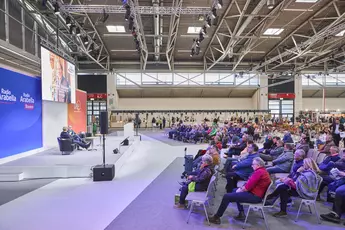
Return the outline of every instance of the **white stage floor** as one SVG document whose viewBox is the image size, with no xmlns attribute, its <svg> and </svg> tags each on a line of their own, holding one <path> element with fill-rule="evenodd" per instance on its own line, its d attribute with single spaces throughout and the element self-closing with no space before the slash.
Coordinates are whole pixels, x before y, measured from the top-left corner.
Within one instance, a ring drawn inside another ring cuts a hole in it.
<svg viewBox="0 0 345 230">
<path fill-rule="evenodd" d="M 23 177 L 26 179 L 41 178 L 56 178 L 79 177 L 90 177 L 92 167 L 98 164 L 102 164 L 103 159 L 102 154 L 102 146 L 100 146 L 100 141 L 98 138 L 94 140 L 94 151 L 80 150 L 76 150 L 70 155 L 62 155 L 58 148 L 51 149 L 37 154 L 16 160 L 0 165 L 0 174 L 7 174 L 24 173 Z M 114 164 L 119 167 L 122 167 L 125 159 L 121 159 L 122 158 L 126 158 L 128 154 L 133 151 L 139 140 L 138 138 L 134 141 L 130 141 L 130 146 L 121 146 L 119 154 L 113 154 L 113 150 L 119 147 L 120 143 L 124 140 L 124 137 L 118 136 L 108 136 L 106 139 L 106 164 Z M 118 162 L 120 158 L 121 160 L 122 161 Z"/>
</svg>

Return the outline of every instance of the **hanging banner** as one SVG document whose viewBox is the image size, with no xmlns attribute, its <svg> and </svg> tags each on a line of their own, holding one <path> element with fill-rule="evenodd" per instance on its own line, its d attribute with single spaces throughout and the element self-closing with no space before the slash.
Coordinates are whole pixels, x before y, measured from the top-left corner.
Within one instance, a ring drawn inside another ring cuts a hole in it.
<svg viewBox="0 0 345 230">
<path fill-rule="evenodd" d="M 74 104 L 69 104 L 68 107 L 68 125 L 73 127 L 71 128 L 77 133 L 82 132 L 86 132 L 87 130 L 87 107 L 86 109 L 87 103 L 87 95 L 86 91 L 76 90 L 76 103 Z"/>
</svg>

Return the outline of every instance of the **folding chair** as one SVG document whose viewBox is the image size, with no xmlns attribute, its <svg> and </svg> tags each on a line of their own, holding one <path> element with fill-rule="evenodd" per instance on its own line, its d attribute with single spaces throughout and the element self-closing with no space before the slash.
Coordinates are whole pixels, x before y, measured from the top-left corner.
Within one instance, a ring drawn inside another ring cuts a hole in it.
<svg viewBox="0 0 345 230">
<path fill-rule="evenodd" d="M 264 212 L 264 208 L 268 207 L 272 207 L 270 206 L 265 206 L 266 201 L 268 194 L 270 190 L 273 185 L 273 181 L 271 181 L 271 182 L 265 193 L 265 195 L 262 203 L 257 204 L 247 203 L 242 203 L 242 205 L 248 205 L 248 211 L 247 211 L 245 220 L 242 227 L 244 229 L 247 221 L 250 210 L 256 211 L 260 211 L 264 220 L 265 224 L 267 230 L 269 229 L 266 218 Z"/>
<path fill-rule="evenodd" d="M 214 176 L 212 176 L 206 192 L 191 192 L 187 194 L 186 200 L 190 202 L 190 208 L 187 220 L 187 223 L 189 223 L 190 216 L 193 210 L 195 205 L 202 205 L 204 209 L 207 220 L 209 225 L 210 225 L 209 219 L 208 218 L 208 214 L 206 208 L 206 204 L 214 197 L 211 195 L 213 188 L 214 190 L 214 183 L 216 179 L 216 177 Z"/>
<path fill-rule="evenodd" d="M 319 224 L 321 224 L 321 222 L 318 211 L 317 210 L 316 204 L 317 194 L 318 194 L 316 191 L 315 196 L 312 200 L 304 199 L 302 199 L 300 204 L 299 207 L 296 218 L 295 217 L 295 222 L 299 221 L 298 220 L 298 219 L 302 205 L 307 205 L 309 209 L 309 211 L 312 215 L 312 213 L 310 205 L 313 205 L 314 207 L 316 216 Z M 318 186 L 317 191 L 318 191 L 323 180 L 322 176 L 321 178 L 320 176 L 320 181 L 318 182 Z"/>
</svg>

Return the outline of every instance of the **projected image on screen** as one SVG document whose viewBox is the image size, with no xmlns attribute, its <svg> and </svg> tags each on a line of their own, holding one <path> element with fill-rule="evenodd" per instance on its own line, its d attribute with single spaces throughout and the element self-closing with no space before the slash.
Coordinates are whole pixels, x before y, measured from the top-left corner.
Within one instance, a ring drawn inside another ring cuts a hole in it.
<svg viewBox="0 0 345 230">
<path fill-rule="evenodd" d="M 42 85 L 42 99 L 45 100 L 61 102 L 70 103 L 75 103 L 75 66 L 61 57 L 41 46 L 41 63 Z"/>
</svg>

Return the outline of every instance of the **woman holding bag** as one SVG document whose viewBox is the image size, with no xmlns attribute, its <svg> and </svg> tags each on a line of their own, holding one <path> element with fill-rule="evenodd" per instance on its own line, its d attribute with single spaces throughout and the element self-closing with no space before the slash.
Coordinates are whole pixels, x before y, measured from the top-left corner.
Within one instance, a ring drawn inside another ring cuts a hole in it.
<svg viewBox="0 0 345 230">
<path fill-rule="evenodd" d="M 179 204 L 178 204 L 173 207 L 180 209 L 184 209 L 185 207 L 185 199 L 188 194 L 189 190 L 193 189 L 195 191 L 206 191 L 208 187 L 211 178 L 213 174 L 213 159 L 210 155 L 206 154 L 202 156 L 202 163 L 197 175 L 195 176 L 188 176 L 188 180 L 189 182 L 182 186 L 179 200 Z"/>
<path fill-rule="evenodd" d="M 297 171 L 296 175 L 292 178 L 285 178 L 280 185 L 276 188 L 274 192 L 267 196 L 267 200 L 265 205 L 273 205 L 279 196 L 280 198 L 280 212 L 273 214 L 274 217 L 282 217 L 287 216 L 287 211 L 286 213 L 287 205 L 288 201 L 291 196 L 300 197 L 304 199 L 314 199 L 318 192 L 318 185 L 321 178 L 318 174 L 320 171 L 317 165 L 313 159 L 309 158 L 305 158 L 303 162 L 304 164 Z"/>
</svg>

